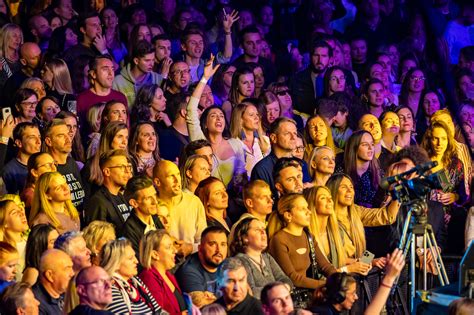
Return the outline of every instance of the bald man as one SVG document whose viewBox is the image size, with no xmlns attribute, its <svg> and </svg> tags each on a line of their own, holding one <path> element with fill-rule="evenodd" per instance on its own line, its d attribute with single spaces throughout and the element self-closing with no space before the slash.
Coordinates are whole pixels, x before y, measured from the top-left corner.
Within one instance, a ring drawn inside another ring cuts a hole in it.
<svg viewBox="0 0 474 315">
<path fill-rule="evenodd" d="M 112 302 L 112 293 L 111 278 L 104 269 L 98 266 L 85 267 L 80 271 L 75 280 L 76 288 L 80 303 L 69 315 L 94 314 L 99 313 L 95 311 L 100 311 L 101 315 L 114 314 L 106 310 L 107 306 Z"/>
<path fill-rule="evenodd" d="M 44 252 L 40 259 L 39 274 L 39 280 L 32 288 L 35 298 L 40 301 L 39 314 L 60 314 L 63 312 L 64 298 L 64 294 L 72 277 L 74 276 L 73 263 L 69 255 L 62 251 L 57 249 L 51 249 Z"/>
<path fill-rule="evenodd" d="M 170 228 L 169 233 L 177 239 L 182 241 L 182 245 L 178 251 L 179 255 L 186 256 L 197 251 L 200 240 L 201 233 L 207 226 L 204 207 L 198 197 L 190 193 L 182 191 L 181 182 L 181 176 L 178 168 L 173 162 L 166 160 L 162 160 L 155 165 L 153 172 L 153 181 L 158 190 L 158 201 L 163 204 L 167 205 L 170 210 Z"/>
<path fill-rule="evenodd" d="M 3 88 L 3 97 L 6 105 L 11 107 L 14 95 L 21 85 L 25 80 L 34 76 L 38 74 L 37 72 L 41 57 L 41 50 L 39 46 L 35 43 L 31 42 L 25 42 L 20 49 L 20 59 L 21 67 L 20 71 L 15 72 L 6 82 Z"/>
</svg>

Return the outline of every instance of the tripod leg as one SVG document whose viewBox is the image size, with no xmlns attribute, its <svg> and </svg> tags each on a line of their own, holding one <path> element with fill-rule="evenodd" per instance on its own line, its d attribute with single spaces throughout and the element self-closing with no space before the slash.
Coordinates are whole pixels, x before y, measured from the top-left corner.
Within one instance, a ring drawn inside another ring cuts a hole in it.
<svg viewBox="0 0 474 315">
<path fill-rule="evenodd" d="M 407 235 L 409 226 L 411 221 L 412 212 L 410 209 L 407 214 L 402 232 L 401 239 L 400 237 L 399 249 L 404 249 L 406 245 L 407 241 Z"/>
<path fill-rule="evenodd" d="M 429 239 L 428 237 L 429 242 L 431 237 L 432 243 L 432 245 L 430 241 L 430 246 L 434 252 L 436 256 L 436 265 L 439 276 L 440 282 L 442 286 L 449 284 L 449 280 L 440 252 L 439 252 L 437 244 L 436 239 L 432 230 L 429 231 Z"/>
<path fill-rule="evenodd" d="M 410 263 L 411 261 L 410 270 L 411 285 L 410 290 L 410 310 L 412 314 L 413 312 L 414 307 L 414 303 L 416 296 L 416 283 L 415 279 L 416 275 L 415 273 L 416 255 L 415 251 L 416 247 L 415 236 L 412 232 L 410 235 L 410 240 L 409 238 L 411 249 L 411 254 Z"/>
<path fill-rule="evenodd" d="M 427 289 L 427 239 L 426 230 L 423 234 L 423 290 L 426 291 Z"/>
</svg>

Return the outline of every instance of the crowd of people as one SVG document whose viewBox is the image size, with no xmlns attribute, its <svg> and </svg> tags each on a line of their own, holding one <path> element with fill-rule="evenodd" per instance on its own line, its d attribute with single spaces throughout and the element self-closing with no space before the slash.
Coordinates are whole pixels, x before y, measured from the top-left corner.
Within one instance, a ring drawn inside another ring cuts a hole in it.
<svg viewBox="0 0 474 315">
<path fill-rule="evenodd" d="M 377 314 L 383 309 L 394 283 L 404 267 L 405 257 L 398 247 L 408 209 L 392 191 L 401 181 L 387 184 L 383 178 L 401 174 L 432 161 L 434 168 L 413 172 L 397 179 L 415 182 L 419 176 L 435 173 L 446 182 L 414 197 L 427 200 L 426 215 L 442 254 L 461 255 L 474 237 L 474 208 L 471 201 L 472 153 L 474 142 L 474 3 L 463 0 L 406 1 L 359 0 L 187 1 L 49 0 L 11 2 L 0 0 L 0 314 L 149 314 L 311 314 L 349 313 L 358 299 L 358 280 L 375 271 L 385 273 L 370 303 L 363 304 L 366 314 Z M 415 254 L 427 258 L 427 272 L 436 275 L 435 259 L 420 247 Z M 473 308 L 469 300 L 459 300 L 451 309 Z M 361 259 L 367 252 L 374 253 L 374 260 Z"/>
</svg>

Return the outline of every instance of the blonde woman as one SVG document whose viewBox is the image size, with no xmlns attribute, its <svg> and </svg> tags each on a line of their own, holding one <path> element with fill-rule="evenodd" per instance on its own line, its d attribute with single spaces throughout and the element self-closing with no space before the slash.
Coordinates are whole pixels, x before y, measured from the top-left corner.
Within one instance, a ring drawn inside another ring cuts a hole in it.
<svg viewBox="0 0 474 315">
<path fill-rule="evenodd" d="M 354 187 L 352 181 L 348 175 L 344 174 L 336 174 L 329 179 L 326 185 L 331 192 L 331 196 L 334 201 L 334 206 L 335 212 L 343 238 L 346 255 L 348 258 L 357 259 L 361 257 L 366 248 L 366 242 L 364 226 L 370 227 L 393 224 L 396 218 L 400 205 L 397 201 L 392 201 L 387 207 L 377 208 L 368 208 L 360 206 L 354 203 Z M 372 264 L 383 269 L 387 260 L 383 257 L 375 259 Z"/>
<path fill-rule="evenodd" d="M 303 195 L 294 193 L 285 195 L 279 199 L 277 215 L 283 227 L 271 237 L 269 245 L 269 252 L 275 259 L 285 273 L 297 288 L 311 289 L 312 290 L 324 285 L 324 281 L 318 279 L 321 273 L 326 276 L 336 272 L 336 268 L 333 267 L 322 252 L 317 242 L 311 241 L 314 237 L 308 230 L 310 219 L 310 212 L 308 204 Z M 312 271 L 312 277 L 307 276 L 307 269 Z M 312 262 L 313 250 L 316 262 Z M 318 265 L 317 270 L 313 269 L 314 264 Z"/>
<path fill-rule="evenodd" d="M 100 264 L 112 278 L 112 303 L 107 306 L 107 310 L 115 314 L 161 314 L 162 310 L 150 292 L 147 286 L 136 276 L 138 272 L 138 262 L 131 244 L 127 239 L 121 238 L 109 242 L 104 245 L 101 252 L 101 259 Z"/>
<path fill-rule="evenodd" d="M 101 129 L 101 118 L 103 110 L 105 106 L 104 102 L 92 105 L 87 112 L 87 123 L 90 129 L 90 133 L 87 140 L 88 145 L 86 155 L 86 159 L 93 157 L 99 146 L 101 135 L 100 131 Z"/>
<path fill-rule="evenodd" d="M 192 155 L 187 158 L 185 162 L 182 166 L 180 170 L 182 186 L 183 190 L 187 191 L 193 194 L 201 181 L 209 177 L 211 172 L 211 167 L 206 157 L 202 155 Z"/>
<path fill-rule="evenodd" d="M 16 72 L 20 70 L 21 66 L 20 61 L 19 62 L 20 57 L 19 53 L 21 45 L 23 44 L 23 34 L 21 28 L 17 25 L 13 23 L 8 23 L 3 26 L 0 30 L 0 88 L 3 88 L 8 78 L 12 76 Z"/>
<path fill-rule="evenodd" d="M 68 231 L 80 231 L 80 225 L 79 216 L 78 212 L 72 203 L 70 189 L 64 177 L 59 172 L 48 172 L 41 175 L 38 179 L 35 188 L 29 220 L 31 226 L 43 223 L 50 223 L 61 234 Z"/>
<path fill-rule="evenodd" d="M 344 244 L 342 240 L 336 215 L 334 211 L 334 205 L 330 190 L 324 186 L 316 186 L 305 190 L 304 195 L 308 203 L 311 214 L 309 230 L 315 237 L 315 241 L 319 246 L 321 250 L 336 269 L 337 267 L 339 272 L 357 273 L 364 274 L 370 269 L 370 265 L 356 261 L 347 257 L 345 251 Z"/>
<path fill-rule="evenodd" d="M 308 165 L 308 170 L 311 177 L 315 186 L 322 186 L 326 185 L 327 180 L 332 176 L 335 170 L 335 154 L 332 148 L 325 146 L 315 147 L 312 152 L 309 158 Z"/>
<path fill-rule="evenodd" d="M 181 290 L 174 275 L 169 271 L 175 267 L 175 261 L 176 249 L 174 243 L 174 238 L 169 235 L 164 229 L 150 231 L 143 236 L 140 245 L 140 263 L 144 269 L 139 276 L 142 281 L 146 284 L 154 298 L 163 309 L 173 315 L 187 314 L 187 306 Z"/>
<path fill-rule="evenodd" d="M 59 101 L 59 105 L 61 109 L 76 113 L 76 99 L 73 91 L 71 77 L 66 62 L 61 59 L 53 58 L 53 59 L 46 61 L 41 71 L 41 78 L 49 89 L 47 94 L 56 97 Z"/>
<path fill-rule="evenodd" d="M 83 234 L 82 235 L 86 243 L 87 248 L 91 251 L 91 260 L 93 265 L 99 265 L 100 261 L 100 257 L 99 255 L 104 245 L 108 242 L 116 239 L 116 235 L 114 225 L 111 223 L 103 221 L 96 220 L 91 222 L 88 226 L 83 229 Z"/>
<path fill-rule="evenodd" d="M 36 77 L 30 77 L 32 78 L 28 78 L 21 84 L 20 89 L 23 88 L 28 88 L 33 90 L 37 94 L 38 98 L 39 101 L 45 97 L 46 96 L 46 92 L 45 88 L 44 83 L 40 78 Z"/>
<path fill-rule="evenodd" d="M 308 119 L 304 131 L 304 136 L 303 138 L 305 146 L 305 152 L 304 156 L 307 163 L 309 162 L 309 158 L 312 152 L 315 147 L 326 146 L 330 147 L 335 153 L 342 151 L 336 147 L 333 140 L 332 133 L 331 129 L 322 116 L 317 115 Z"/>
<path fill-rule="evenodd" d="M 246 158 L 246 169 L 248 177 L 250 178 L 253 167 L 264 157 L 270 153 L 271 148 L 269 138 L 264 134 L 259 113 L 257 108 L 253 103 L 245 102 L 235 106 L 232 112 L 230 126 L 230 132 L 232 137 L 238 139 L 242 142 Z"/>
</svg>

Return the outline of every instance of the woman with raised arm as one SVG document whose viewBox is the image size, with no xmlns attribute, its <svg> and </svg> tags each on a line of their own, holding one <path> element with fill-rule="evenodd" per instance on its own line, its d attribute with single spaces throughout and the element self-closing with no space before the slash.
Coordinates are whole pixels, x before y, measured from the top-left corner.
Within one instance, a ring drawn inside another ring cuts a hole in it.
<svg viewBox="0 0 474 315">
<path fill-rule="evenodd" d="M 199 120 L 198 105 L 202 93 L 207 82 L 217 70 L 219 65 L 213 67 L 214 56 L 211 56 L 204 69 L 204 74 L 195 89 L 187 105 L 186 121 L 188 128 L 191 141 L 205 139 L 209 141 L 215 155 L 215 160 L 213 164 L 213 168 L 212 175 L 222 180 L 227 187 L 232 182 L 233 186 L 243 186 L 247 179 L 247 173 L 245 167 L 245 155 L 242 143 L 239 139 L 227 138 L 225 134 L 226 121 L 224 112 L 220 107 L 214 106 L 209 107 L 204 111 Z"/>
</svg>

